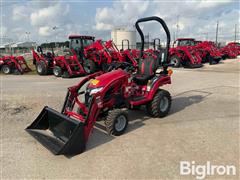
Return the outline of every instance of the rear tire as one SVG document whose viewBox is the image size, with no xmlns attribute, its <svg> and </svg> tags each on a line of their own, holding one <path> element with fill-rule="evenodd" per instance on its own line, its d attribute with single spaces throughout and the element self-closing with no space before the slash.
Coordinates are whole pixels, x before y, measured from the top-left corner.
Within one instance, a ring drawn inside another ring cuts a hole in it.
<svg viewBox="0 0 240 180">
<path fill-rule="evenodd" d="M 161 90 L 157 91 L 153 98 L 151 102 L 149 102 L 146 106 L 147 112 L 153 117 L 160 117 L 160 118 L 164 117 L 168 114 L 171 107 L 171 96 L 169 92 L 165 90 Z"/>
<path fill-rule="evenodd" d="M 94 73 L 96 71 L 96 67 L 95 62 L 91 61 L 93 60 L 86 59 L 85 61 L 84 59 L 83 66 L 83 67 L 86 73 L 89 74 Z"/>
<path fill-rule="evenodd" d="M 118 136 L 122 134 L 123 134 L 126 129 L 128 125 L 128 118 L 127 109 L 115 109 L 108 112 L 108 115 L 105 121 L 106 131 L 107 129 L 108 134 Z"/>
<path fill-rule="evenodd" d="M 54 66 L 53 71 L 54 76 L 59 77 L 63 76 L 62 75 L 62 71 L 61 67 L 57 66 Z"/>
<path fill-rule="evenodd" d="M 5 74 L 11 74 L 12 70 L 10 66 L 8 65 L 3 65 L 1 69 L 1 71 Z"/>
<path fill-rule="evenodd" d="M 170 57 L 170 63 L 173 64 L 173 67 L 177 67 L 177 68 L 181 66 L 181 59 L 176 55 L 174 55 Z"/>
<path fill-rule="evenodd" d="M 42 61 L 40 61 L 36 63 L 36 70 L 39 75 L 47 75 L 48 73 L 47 65 Z"/>
</svg>

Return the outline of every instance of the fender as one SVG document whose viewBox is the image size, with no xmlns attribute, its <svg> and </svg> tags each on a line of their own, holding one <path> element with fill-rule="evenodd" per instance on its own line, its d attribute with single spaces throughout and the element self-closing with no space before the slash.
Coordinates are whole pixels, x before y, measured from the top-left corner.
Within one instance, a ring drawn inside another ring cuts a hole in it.
<svg viewBox="0 0 240 180">
<path fill-rule="evenodd" d="M 148 99 L 151 99 L 149 100 L 153 99 L 153 97 L 159 88 L 160 87 L 167 84 L 171 84 L 171 77 L 168 75 L 164 76 L 163 76 L 159 78 L 155 81 L 153 81 L 152 87 L 150 92 L 149 93 Z"/>
</svg>

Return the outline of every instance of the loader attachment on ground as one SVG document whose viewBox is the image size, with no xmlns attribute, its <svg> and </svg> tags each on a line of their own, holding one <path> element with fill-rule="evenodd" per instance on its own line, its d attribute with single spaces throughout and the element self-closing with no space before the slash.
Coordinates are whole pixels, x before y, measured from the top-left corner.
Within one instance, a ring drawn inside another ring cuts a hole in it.
<svg viewBox="0 0 240 180">
<path fill-rule="evenodd" d="M 70 118 L 46 106 L 31 125 L 26 128 L 26 131 L 31 135 L 54 154 L 59 155 L 59 154 L 70 155 L 75 155 L 80 153 L 84 151 L 86 143 L 84 139 L 84 123 L 80 121 Z"/>
</svg>

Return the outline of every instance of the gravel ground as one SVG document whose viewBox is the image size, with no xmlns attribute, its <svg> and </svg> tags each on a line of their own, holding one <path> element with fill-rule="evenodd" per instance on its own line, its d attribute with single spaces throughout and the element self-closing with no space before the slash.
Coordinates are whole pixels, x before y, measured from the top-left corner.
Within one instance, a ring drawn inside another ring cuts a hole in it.
<svg viewBox="0 0 240 180">
<path fill-rule="evenodd" d="M 148 117 L 143 109 L 129 112 L 131 121 L 126 133 L 119 137 L 109 137 L 105 131 L 98 127 L 95 128 L 88 142 L 86 152 L 70 158 L 63 156 L 54 156 L 25 132 L 24 128 L 32 122 L 46 104 L 60 111 L 67 88 L 77 83 L 80 79 L 62 79 L 51 76 L 25 75 L 20 76 L 12 75 L 0 75 L 1 89 L 0 103 L 1 151 L 0 161 L 1 167 L 1 179 L 21 179 L 25 178 L 34 179 L 69 179 L 73 178 L 84 179 L 186 179 L 194 179 L 194 176 L 180 176 L 179 171 L 179 161 L 194 161 L 199 164 L 205 164 L 209 161 L 214 164 L 233 165 L 239 170 L 239 91 L 239 59 L 224 60 L 221 64 L 211 66 L 207 65 L 200 69 L 175 69 L 172 78 L 172 84 L 164 87 L 172 94 L 173 102 L 170 114 L 162 119 Z M 239 173 L 235 176 L 210 176 L 214 179 L 239 179 Z"/>
</svg>

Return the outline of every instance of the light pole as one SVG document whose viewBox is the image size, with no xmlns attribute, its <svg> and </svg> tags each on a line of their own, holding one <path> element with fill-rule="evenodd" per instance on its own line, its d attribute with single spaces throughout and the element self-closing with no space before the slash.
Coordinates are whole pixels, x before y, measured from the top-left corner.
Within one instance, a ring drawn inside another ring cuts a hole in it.
<svg viewBox="0 0 240 180">
<path fill-rule="evenodd" d="M 27 39 L 27 41 L 30 41 L 30 36 L 31 32 L 25 32 Z"/>
<path fill-rule="evenodd" d="M 52 27 L 53 31 L 55 31 L 55 49 L 57 46 L 57 35 L 56 31 L 58 28 L 59 27 L 56 26 Z"/>
<path fill-rule="evenodd" d="M 181 15 L 177 15 L 177 19 L 176 30 L 176 40 L 178 37 L 178 35 L 179 31 L 178 33 L 179 29 L 179 16 Z"/>
<path fill-rule="evenodd" d="M 31 32 L 25 32 L 27 38 L 27 42 L 30 42 L 30 36 Z M 26 48 L 27 50 L 29 49 L 27 48 Z M 30 47 L 29 50 L 30 52 Z M 28 46 L 28 45 L 27 44 L 27 46 Z"/>
</svg>

